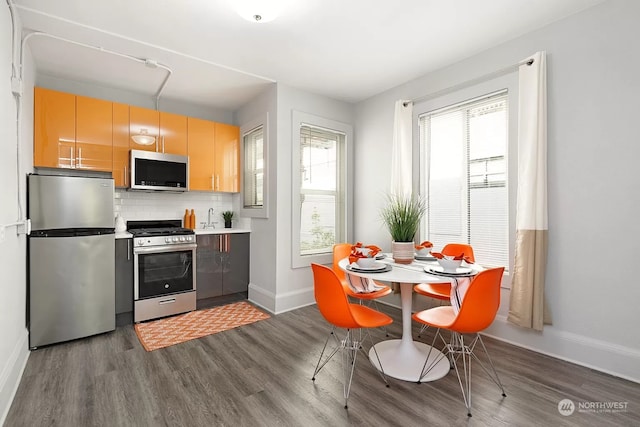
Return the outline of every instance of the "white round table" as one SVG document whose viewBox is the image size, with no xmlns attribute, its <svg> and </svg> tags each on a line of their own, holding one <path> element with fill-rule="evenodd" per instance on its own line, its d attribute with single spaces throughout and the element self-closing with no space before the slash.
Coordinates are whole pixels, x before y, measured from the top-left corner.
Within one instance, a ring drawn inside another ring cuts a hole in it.
<svg viewBox="0 0 640 427">
<path fill-rule="evenodd" d="M 414 262 L 409 265 L 396 264 L 388 253 L 385 259 L 379 260 L 393 266 L 390 271 L 375 273 L 347 270 L 348 258 L 343 259 L 339 263 L 340 268 L 349 273 L 358 276 L 370 278 L 379 281 L 400 283 L 402 316 L 402 339 L 385 340 L 374 345 L 369 352 L 369 358 L 373 365 L 380 369 L 380 365 L 374 351 L 374 346 L 386 375 L 401 380 L 416 382 L 424 382 L 436 380 L 445 376 L 450 370 L 449 360 L 439 350 L 421 342 L 414 341 L 412 337 L 412 294 L 414 285 L 420 283 L 438 283 L 449 282 L 448 278 L 434 276 L 426 273 L 424 267 L 430 265 L 437 265 L 437 263 Z M 437 360 L 423 379 L 419 378 L 427 357 L 430 357 L 427 366 L 431 366 Z"/>
</svg>

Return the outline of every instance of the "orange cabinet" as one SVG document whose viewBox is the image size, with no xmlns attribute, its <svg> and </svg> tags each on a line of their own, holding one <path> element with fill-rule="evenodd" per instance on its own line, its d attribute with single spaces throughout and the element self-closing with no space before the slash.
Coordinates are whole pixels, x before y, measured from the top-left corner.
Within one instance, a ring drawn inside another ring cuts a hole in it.
<svg viewBox="0 0 640 427">
<path fill-rule="evenodd" d="M 80 96 L 76 96 L 76 119 L 75 168 L 80 169 L 107 171 L 112 171 L 113 164 L 112 135 L 112 102 Z"/>
<path fill-rule="evenodd" d="M 215 142 L 214 191 L 223 192 L 239 192 L 240 188 L 240 179 L 239 175 L 240 165 L 239 159 L 240 139 L 240 134 L 239 127 L 227 124 L 216 123 L 215 128 Z"/>
<path fill-rule="evenodd" d="M 216 124 L 210 121 L 189 117 L 188 120 L 188 145 L 189 167 L 189 189 L 201 191 L 213 191 L 214 170 L 215 140 L 215 130 Z"/>
<path fill-rule="evenodd" d="M 74 166 L 76 137 L 75 132 L 75 95 L 37 87 L 34 90 L 34 166 L 60 168 L 70 168 Z"/>
<path fill-rule="evenodd" d="M 129 115 L 129 105 L 117 103 L 113 102 L 113 170 L 112 174 L 114 179 L 114 185 L 117 187 L 128 187 L 130 178 L 129 175 L 129 147 L 130 143 L 129 128 L 130 124 Z"/>
<path fill-rule="evenodd" d="M 36 87 L 34 99 L 34 166 L 41 167 L 69 168 L 108 171 L 112 171 L 112 111 L 111 102 Z"/>
<path fill-rule="evenodd" d="M 130 106 L 129 111 L 130 123 L 129 132 L 131 137 L 138 135 L 146 135 L 151 136 L 155 139 L 151 144 L 147 145 L 137 143 L 131 138 L 130 145 L 131 149 L 150 151 L 158 151 L 159 133 L 159 111 L 140 107 Z"/>
<path fill-rule="evenodd" d="M 187 116 L 163 112 L 159 112 L 159 117 L 160 140 L 158 151 L 171 154 L 187 155 Z"/>
</svg>

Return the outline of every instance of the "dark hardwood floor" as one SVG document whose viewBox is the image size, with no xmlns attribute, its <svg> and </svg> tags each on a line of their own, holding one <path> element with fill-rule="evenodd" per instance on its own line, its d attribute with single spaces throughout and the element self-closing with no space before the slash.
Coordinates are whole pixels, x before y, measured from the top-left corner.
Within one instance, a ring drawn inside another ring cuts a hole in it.
<svg viewBox="0 0 640 427">
<path fill-rule="evenodd" d="M 310 379 L 329 328 L 314 305 L 276 316 L 264 321 L 152 352 L 146 352 L 141 346 L 131 325 L 124 326 L 111 333 L 39 349 L 31 354 L 5 424 L 9 426 L 413 426 L 625 426 L 640 425 L 640 385 L 487 338 L 486 342 L 507 393 L 506 399 L 478 366 L 473 373 L 473 417 L 468 419 L 454 371 L 436 382 L 419 384 L 390 379 L 391 388 L 386 388 L 367 358 L 358 358 L 348 409 L 343 408 L 341 361 L 337 356 L 319 374 L 314 384 Z M 620 412 L 575 412 L 566 418 L 558 412 L 558 402 L 569 398 L 578 406 L 579 402 L 625 402 L 627 408 Z M 381 306 L 395 319 L 388 332 L 399 336 L 401 328 L 398 309 Z M 371 332 L 375 340 L 385 339 L 382 330 Z"/>
</svg>

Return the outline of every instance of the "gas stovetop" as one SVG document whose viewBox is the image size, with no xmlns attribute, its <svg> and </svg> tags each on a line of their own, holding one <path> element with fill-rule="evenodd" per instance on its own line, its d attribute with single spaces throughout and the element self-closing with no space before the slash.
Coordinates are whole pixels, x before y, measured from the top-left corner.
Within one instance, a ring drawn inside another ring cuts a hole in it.
<svg viewBox="0 0 640 427">
<path fill-rule="evenodd" d="M 160 236 L 169 236 L 188 235 L 192 235 L 196 233 L 191 229 L 180 227 L 159 227 L 157 228 L 141 228 L 129 229 L 129 232 L 135 237 Z"/>
<path fill-rule="evenodd" d="M 134 248 L 142 247 L 187 244 L 195 244 L 195 234 L 194 230 L 182 227 L 181 220 L 159 220 L 157 221 L 128 221 L 127 224 L 128 231 L 133 235 Z"/>
</svg>

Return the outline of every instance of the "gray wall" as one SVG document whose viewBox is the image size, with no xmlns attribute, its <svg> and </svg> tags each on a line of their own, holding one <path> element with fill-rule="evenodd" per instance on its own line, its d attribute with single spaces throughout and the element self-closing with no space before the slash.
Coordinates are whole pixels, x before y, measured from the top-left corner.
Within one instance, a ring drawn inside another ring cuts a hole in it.
<svg viewBox="0 0 640 427">
<path fill-rule="evenodd" d="M 634 329 L 640 322 L 640 313 L 636 306 L 640 298 L 640 288 L 632 270 L 639 247 L 640 225 L 640 207 L 635 186 L 640 180 L 640 170 L 636 164 L 640 149 L 635 123 L 640 89 L 638 49 L 640 2 L 629 0 L 612 0 L 477 55 L 464 61 L 397 87 L 357 105 L 356 116 L 357 143 L 356 148 L 356 239 L 389 247 L 390 236 L 379 224 L 378 214 L 381 202 L 375 191 L 365 191 L 368 187 L 387 189 L 391 170 L 383 166 L 390 159 L 394 102 L 398 99 L 412 99 L 440 91 L 516 63 L 537 51 L 546 50 L 548 63 L 548 113 L 549 249 L 546 292 L 554 324 L 539 334 L 515 327 L 505 321 L 509 300 L 508 289 L 503 290 L 500 315 L 488 333 L 508 341 L 585 365 L 640 381 L 640 335 Z"/>
</svg>

